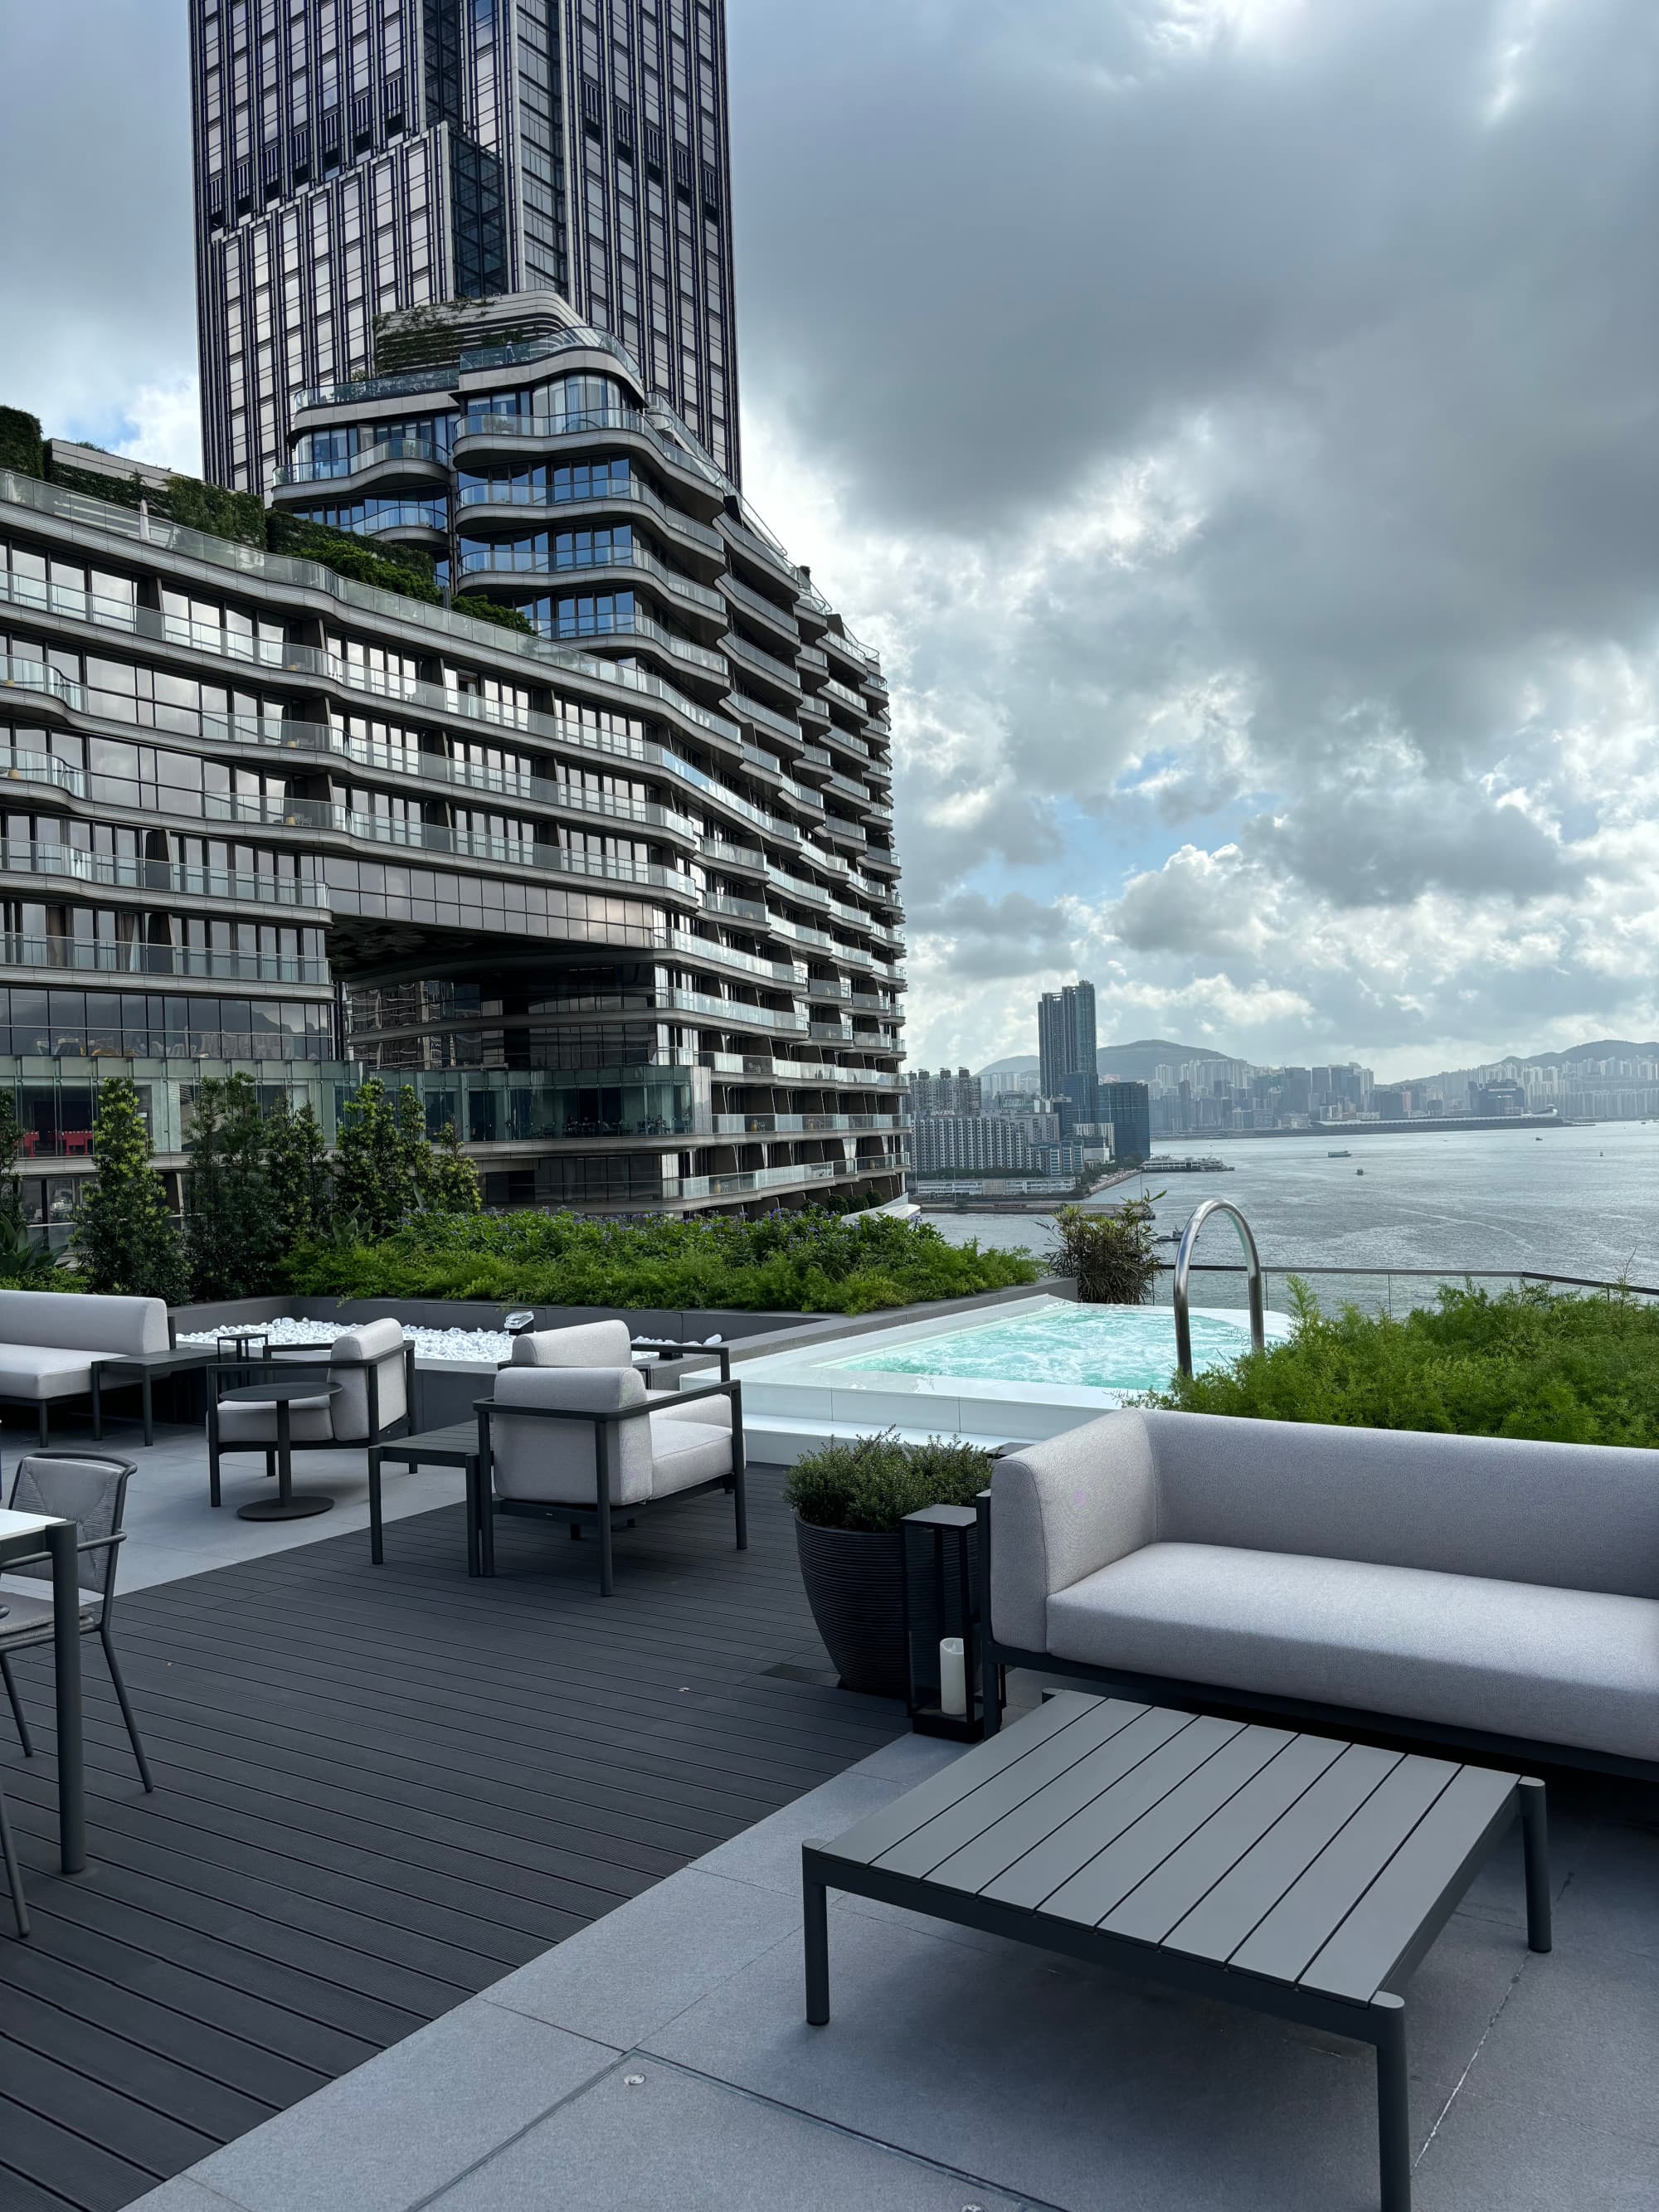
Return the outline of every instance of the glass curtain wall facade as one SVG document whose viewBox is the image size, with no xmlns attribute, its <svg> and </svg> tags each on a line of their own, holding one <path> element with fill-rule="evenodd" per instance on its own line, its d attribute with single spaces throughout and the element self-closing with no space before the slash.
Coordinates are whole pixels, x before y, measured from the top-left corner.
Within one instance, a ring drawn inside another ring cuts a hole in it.
<svg viewBox="0 0 1659 2212">
<path fill-rule="evenodd" d="M 372 363 L 377 316 L 451 300 L 550 290 L 621 343 L 646 371 L 651 395 L 674 409 L 728 476 L 738 474 L 724 0 L 191 0 L 200 337 L 205 473 L 228 487 L 262 490 L 285 460 L 295 398 L 305 389 L 363 376 Z"/>
<path fill-rule="evenodd" d="M 374 1069 L 416 1085 L 434 1133 L 452 1123 L 478 1160 L 489 1201 L 616 1211 L 761 1210 L 833 1196 L 870 1205 L 902 1190 L 902 936 L 884 684 L 876 661 L 690 446 L 678 445 L 599 331 L 549 341 L 558 376 L 616 378 L 623 405 L 543 416 L 550 365 L 487 359 L 446 387 L 392 402 L 398 435 L 383 438 L 374 387 L 340 391 L 305 415 L 285 501 L 356 500 L 365 480 L 422 468 L 447 505 L 462 478 L 483 490 L 466 511 L 470 544 L 514 548 L 512 565 L 480 564 L 478 584 L 505 603 L 557 605 L 532 636 L 11 473 L 0 473 L 0 1078 L 16 1096 L 32 1206 L 54 1218 L 88 1167 L 94 1085 L 112 1068 L 140 1082 L 164 1169 L 175 1173 L 196 1085 L 234 1066 L 315 1103 L 331 1131 L 340 1096 Z M 579 515 L 585 574 L 520 563 L 526 511 L 510 488 L 536 469 L 551 473 L 559 541 Z M 407 435 L 410 421 L 450 422 L 447 445 Z M 510 371 L 526 411 L 501 416 Z"/>
</svg>

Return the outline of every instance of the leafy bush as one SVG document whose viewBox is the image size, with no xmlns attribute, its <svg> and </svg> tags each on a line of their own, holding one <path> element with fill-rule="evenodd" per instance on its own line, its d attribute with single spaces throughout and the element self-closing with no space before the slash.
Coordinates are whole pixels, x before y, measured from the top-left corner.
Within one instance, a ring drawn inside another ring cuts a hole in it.
<svg viewBox="0 0 1659 2212">
<path fill-rule="evenodd" d="M 1052 1273 L 1075 1279 L 1079 1299 L 1089 1303 L 1139 1304 L 1148 1299 L 1156 1277 L 1157 1260 L 1152 1243 L 1153 1200 L 1137 1197 L 1113 1211 L 1090 1212 L 1076 1205 L 1060 1208 L 1055 1216 L 1056 1240 L 1047 1256 Z"/>
<path fill-rule="evenodd" d="M 983 1448 L 935 1437 L 921 1444 L 904 1443 L 891 1431 L 842 1443 L 836 1440 L 798 1460 L 785 1482 L 784 1498 L 803 1521 L 820 1528 L 872 1532 L 895 1531 L 907 1515 L 933 1504 L 969 1506 L 989 1484 L 996 1455 Z"/>
<path fill-rule="evenodd" d="M 186 1193 L 185 1246 L 193 1297 L 198 1300 L 240 1298 L 274 1289 L 284 1247 L 269 1171 L 267 1129 L 252 1080 L 244 1073 L 204 1081 L 198 1091 L 187 1146 L 190 1170 Z"/>
<path fill-rule="evenodd" d="M 234 492 L 185 477 L 171 475 L 165 488 L 152 487 L 136 473 L 129 477 L 114 477 L 58 462 L 52 466 L 52 481 L 61 487 L 108 503 L 137 509 L 143 501 L 151 515 L 211 536 L 260 547 L 265 544 L 265 512 L 258 494 Z"/>
<path fill-rule="evenodd" d="M 428 604 L 441 604 L 442 596 L 431 559 L 417 549 L 391 544 L 374 545 L 353 534 L 273 509 L 264 516 L 264 541 L 271 551 L 290 557 L 313 562 L 347 579 Z"/>
<path fill-rule="evenodd" d="M 758 1219 L 642 1218 L 623 1221 L 526 1211 L 505 1216 L 422 1214 L 378 1241 L 313 1244 L 298 1251 L 288 1272 L 294 1288 L 308 1295 L 474 1298 L 496 1303 L 859 1313 L 1031 1283 L 1041 1271 L 1028 1254 L 950 1244 L 933 1226 L 878 1214 L 835 1215 L 814 1210 Z"/>
<path fill-rule="evenodd" d="M 1554 1296 L 1543 1285 L 1528 1285 L 1495 1296 L 1474 1289 L 1442 1289 L 1437 1308 L 1393 1318 L 1367 1315 L 1351 1305 L 1327 1317 L 1303 1284 L 1291 1282 L 1297 1329 L 1288 1342 L 1174 1385 L 1143 1402 L 1175 1409 L 1260 1419 L 1659 1448 L 1659 1308 L 1620 1297 Z"/>
<path fill-rule="evenodd" d="M 38 479 L 44 476 L 45 464 L 41 425 L 39 419 L 21 410 L 0 405 L 0 467 Z"/>
<path fill-rule="evenodd" d="M 72 1245 L 88 1290 L 97 1292 L 161 1297 L 171 1304 L 182 1304 L 188 1285 L 183 1249 L 161 1178 L 150 1166 L 151 1149 L 136 1085 L 126 1078 L 105 1079 L 97 1091 L 93 1143 L 94 1172 L 80 1195 L 73 1229 Z"/>
<path fill-rule="evenodd" d="M 477 592 L 457 596 L 452 603 L 454 611 L 522 635 L 532 636 L 538 635 L 534 623 L 519 610 Z"/>
</svg>

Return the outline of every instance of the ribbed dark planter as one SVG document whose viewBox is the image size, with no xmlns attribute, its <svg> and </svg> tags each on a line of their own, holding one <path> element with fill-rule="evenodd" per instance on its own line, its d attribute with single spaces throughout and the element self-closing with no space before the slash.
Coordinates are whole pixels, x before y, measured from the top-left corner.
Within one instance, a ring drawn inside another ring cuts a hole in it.
<svg viewBox="0 0 1659 2212">
<path fill-rule="evenodd" d="M 795 1525 L 803 1582 L 816 1625 L 845 1689 L 902 1699 L 908 1694 L 908 1666 L 904 1637 L 902 1541 L 901 1533 L 836 1530 L 811 1525 L 797 1517 Z"/>
</svg>

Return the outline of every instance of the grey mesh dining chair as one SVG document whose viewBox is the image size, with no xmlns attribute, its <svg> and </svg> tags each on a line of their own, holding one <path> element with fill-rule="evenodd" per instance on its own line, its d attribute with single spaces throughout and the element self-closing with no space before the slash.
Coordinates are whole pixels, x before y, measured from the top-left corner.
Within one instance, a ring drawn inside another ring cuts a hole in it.
<svg viewBox="0 0 1659 2212">
<path fill-rule="evenodd" d="M 80 1532 L 79 1553 L 93 1564 L 90 1577 L 80 1585 L 81 1633 L 98 1635 L 145 1791 L 153 1791 L 153 1781 L 112 1638 L 118 1551 L 125 1538 L 122 1526 L 127 1484 L 136 1468 L 132 1462 L 90 1454 L 35 1452 L 19 1462 L 8 1504 L 15 1510 L 76 1521 Z M 0 1583 L 0 1668 L 25 1756 L 33 1756 L 33 1745 L 11 1665 L 12 1655 L 52 1641 L 53 1615 L 49 1554 L 44 1552 L 12 1564 Z M 45 1595 L 19 1586 L 23 1582 L 49 1585 Z"/>
</svg>

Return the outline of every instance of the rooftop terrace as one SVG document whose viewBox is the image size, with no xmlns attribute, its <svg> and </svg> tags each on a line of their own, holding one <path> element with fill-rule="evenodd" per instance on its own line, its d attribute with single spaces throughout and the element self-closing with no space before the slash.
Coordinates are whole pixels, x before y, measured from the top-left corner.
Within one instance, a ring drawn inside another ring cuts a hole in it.
<svg viewBox="0 0 1659 2212">
<path fill-rule="evenodd" d="M 828 2029 L 803 2024 L 799 1844 L 842 1832 L 959 1753 L 908 1734 L 898 1707 L 835 1690 L 806 1609 L 775 1470 L 751 1469 L 751 1550 L 734 1553 L 725 1515 L 691 1505 L 617 1538 L 617 1596 L 597 1596 L 590 1549 L 537 1526 L 501 1525 L 496 1581 L 466 1578 L 457 1476 L 388 1477 L 387 1565 L 372 1569 L 361 1526 L 361 1454 L 308 1459 L 304 1478 L 340 1498 L 335 1514 L 271 1534 L 208 1513 L 199 1436 L 175 1429 L 135 1457 L 131 1580 L 115 1626 L 158 1784 L 143 1796 L 96 1652 L 88 1651 L 90 1868 L 73 1881 L 57 1874 L 51 1676 L 45 1654 L 18 1666 L 40 1755 L 26 1762 L 0 1717 L 0 1772 L 19 1832 L 36 1933 L 27 1946 L 0 1932 L 0 2211 L 301 2212 L 306 2207 L 458 2212 L 728 2212 L 731 2207 L 874 2212 L 1357 2212 L 1376 2203 L 1371 2056 L 1362 2047 L 848 1896 L 830 1906 L 836 2009 Z M 1528 1954 L 1516 1839 L 1482 1872 L 1413 1982 L 1412 2112 L 1417 2212 L 1634 2212 L 1659 2200 L 1659 1790 L 1550 1771 L 1555 1949 Z M 1013 1703 L 1031 1705 L 1042 1685 L 1022 1675 Z"/>
</svg>

